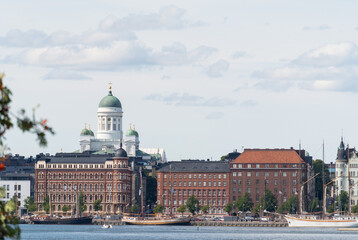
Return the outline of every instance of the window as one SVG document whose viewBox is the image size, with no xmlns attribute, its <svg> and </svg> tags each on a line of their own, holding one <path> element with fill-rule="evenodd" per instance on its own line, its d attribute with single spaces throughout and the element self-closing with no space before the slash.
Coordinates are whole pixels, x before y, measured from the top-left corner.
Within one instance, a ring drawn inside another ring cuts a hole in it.
<svg viewBox="0 0 358 240">
<path fill-rule="evenodd" d="M 251 193 L 251 189 L 249 188 L 247 188 L 247 193 Z"/>
<path fill-rule="evenodd" d="M 296 180 L 293 180 L 293 185 L 296 185 Z"/>
<path fill-rule="evenodd" d="M 247 181 L 247 185 L 250 185 L 251 184 L 251 180 L 249 178 Z"/>
<path fill-rule="evenodd" d="M 247 168 L 251 168 L 251 164 L 247 164 Z"/>
<path fill-rule="evenodd" d="M 259 179 L 256 179 L 256 185 L 259 185 Z"/>
<path fill-rule="evenodd" d="M 275 172 L 274 175 L 276 177 L 278 177 L 278 172 Z"/>
<path fill-rule="evenodd" d="M 233 176 L 236 177 L 237 176 L 237 172 L 233 172 Z"/>
<path fill-rule="evenodd" d="M 292 164 L 293 169 L 294 168 L 297 168 L 297 164 Z"/>
<path fill-rule="evenodd" d="M 238 164 L 238 168 L 242 168 L 242 164 Z"/>
<path fill-rule="evenodd" d="M 278 180 L 274 180 L 274 185 L 278 185 Z"/>
<path fill-rule="evenodd" d="M 259 172 L 256 172 L 256 177 L 259 177 Z"/>
<path fill-rule="evenodd" d="M 297 172 L 293 172 L 292 175 L 294 177 L 298 176 L 297 175 Z"/>
<path fill-rule="evenodd" d="M 265 168 L 269 168 L 269 164 L 265 164 Z"/>
<path fill-rule="evenodd" d="M 287 175 L 287 173 L 285 172 L 283 172 L 283 177 L 286 177 Z"/>
<path fill-rule="evenodd" d="M 241 177 L 242 176 L 242 172 L 238 172 L 238 176 Z"/>
<path fill-rule="evenodd" d="M 273 165 L 276 167 L 274 168 L 278 168 L 278 164 Z"/>
<path fill-rule="evenodd" d="M 260 164 L 256 164 L 256 168 L 260 168 Z"/>
<path fill-rule="evenodd" d="M 237 168 L 237 164 L 233 164 L 233 168 Z"/>
<path fill-rule="evenodd" d="M 265 177 L 269 177 L 269 172 L 265 172 Z"/>
<path fill-rule="evenodd" d="M 250 177 L 251 176 L 251 172 L 247 172 L 247 176 Z"/>
</svg>

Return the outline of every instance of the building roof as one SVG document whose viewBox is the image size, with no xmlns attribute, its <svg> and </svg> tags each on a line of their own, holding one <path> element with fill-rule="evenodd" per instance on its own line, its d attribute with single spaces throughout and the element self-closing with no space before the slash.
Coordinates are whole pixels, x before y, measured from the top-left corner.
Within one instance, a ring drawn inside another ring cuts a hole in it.
<svg viewBox="0 0 358 240">
<path fill-rule="evenodd" d="M 112 91 L 109 91 L 109 94 L 102 99 L 99 104 L 99 106 L 100 108 L 109 107 L 122 108 L 121 103 L 118 98 L 112 95 Z"/>
<path fill-rule="evenodd" d="M 233 161 L 231 162 L 234 163 L 305 163 L 305 162 L 294 149 L 245 149 L 243 153 Z"/>
<path fill-rule="evenodd" d="M 229 162 L 212 161 L 198 160 L 188 160 L 190 161 L 171 162 L 167 164 L 159 170 L 157 171 L 160 172 L 191 172 L 196 173 L 194 172 L 207 173 L 211 173 L 215 172 L 219 173 L 226 172 L 230 172 Z"/>
<path fill-rule="evenodd" d="M 112 160 L 111 156 L 107 155 L 101 155 L 95 154 L 97 155 L 85 153 L 58 153 L 54 156 L 46 156 L 42 158 L 38 159 L 38 161 L 44 160 L 49 162 L 47 163 L 58 164 L 66 164 L 70 163 L 77 164 L 104 164 L 106 160 Z"/>
</svg>

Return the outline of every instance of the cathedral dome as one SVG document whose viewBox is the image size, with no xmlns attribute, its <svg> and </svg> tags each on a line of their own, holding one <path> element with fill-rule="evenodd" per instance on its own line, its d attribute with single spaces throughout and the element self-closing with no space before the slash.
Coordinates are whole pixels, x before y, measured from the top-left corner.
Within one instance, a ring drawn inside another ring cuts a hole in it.
<svg viewBox="0 0 358 240">
<path fill-rule="evenodd" d="M 88 130 L 90 134 L 90 136 L 94 136 L 94 132 L 90 129 L 88 129 Z"/>
<path fill-rule="evenodd" d="M 112 91 L 109 91 L 109 94 L 102 99 L 99 104 L 100 109 L 101 108 L 109 107 L 122 108 L 121 103 L 118 98 L 112 95 Z"/>
<path fill-rule="evenodd" d="M 116 151 L 115 156 L 116 158 L 120 158 L 127 157 L 127 152 L 122 148 L 122 144 L 121 147 Z"/>
<path fill-rule="evenodd" d="M 88 128 L 84 128 L 81 132 L 81 134 L 79 135 L 84 136 L 91 136 L 91 131 L 93 135 L 93 132 L 92 131 L 87 129 Z"/>
<path fill-rule="evenodd" d="M 134 136 L 139 137 L 139 135 L 137 131 L 133 129 L 130 128 L 126 133 L 126 136 Z"/>
</svg>

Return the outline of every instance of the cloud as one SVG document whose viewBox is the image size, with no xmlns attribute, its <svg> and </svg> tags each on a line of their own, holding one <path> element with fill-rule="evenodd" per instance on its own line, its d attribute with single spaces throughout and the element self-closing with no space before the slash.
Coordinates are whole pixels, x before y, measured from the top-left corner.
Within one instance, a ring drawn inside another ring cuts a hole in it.
<svg viewBox="0 0 358 240">
<path fill-rule="evenodd" d="M 215 112 L 208 114 L 205 118 L 209 120 L 213 120 L 222 118 L 224 114 L 221 112 Z"/>
<path fill-rule="evenodd" d="M 43 78 L 43 79 L 48 80 L 92 80 L 91 78 L 84 75 L 80 73 L 72 71 L 69 71 L 61 69 L 56 69 L 58 70 L 53 70 L 46 74 Z"/>
<path fill-rule="evenodd" d="M 226 61 L 222 59 L 218 61 L 211 65 L 207 68 L 206 73 L 209 77 L 216 78 L 222 77 L 224 74 L 229 68 L 230 64 Z"/>
<path fill-rule="evenodd" d="M 327 25 L 319 25 L 317 26 L 304 26 L 302 29 L 302 30 L 307 31 L 322 31 L 331 29 L 331 27 Z"/>
<path fill-rule="evenodd" d="M 250 55 L 246 52 L 242 51 L 236 51 L 236 52 L 232 54 L 232 58 L 235 59 L 241 58 L 249 56 Z"/>
<path fill-rule="evenodd" d="M 240 106 L 245 107 L 253 107 L 257 105 L 258 103 L 257 101 L 253 100 L 247 100 L 242 102 L 241 101 Z"/>
<path fill-rule="evenodd" d="M 354 92 L 358 91 L 358 85 L 357 81 L 358 77 L 358 68 L 356 64 L 358 60 L 358 49 L 355 43 L 348 42 L 341 42 L 343 43 L 329 44 L 307 52 L 301 55 L 284 66 L 276 68 L 256 71 L 252 73 L 252 77 L 259 79 L 260 81 L 255 84 L 255 87 L 262 89 L 268 89 L 276 91 L 284 91 L 292 87 L 296 87 L 309 90 L 336 91 L 349 91 Z"/>
<path fill-rule="evenodd" d="M 171 78 L 169 75 L 162 75 L 161 80 L 167 80 Z"/>
<path fill-rule="evenodd" d="M 30 49 L 16 55 L 6 57 L 2 62 L 11 63 L 18 63 L 37 66 L 48 67 L 56 67 L 81 70 L 85 69 L 94 70 L 109 70 L 127 68 L 136 68 L 146 66 L 153 66 L 157 65 L 164 66 L 177 66 L 194 64 L 206 59 L 217 50 L 214 48 L 203 46 L 188 51 L 185 46 L 179 43 L 174 43 L 173 45 L 165 46 L 159 51 L 155 51 L 147 47 L 139 41 L 117 41 L 108 46 L 91 46 L 85 45 L 49 47 Z"/>
<path fill-rule="evenodd" d="M 172 93 L 172 94 L 165 96 L 164 96 L 160 94 L 155 94 L 149 95 L 144 98 L 145 100 L 149 100 L 163 102 L 169 105 L 180 106 L 195 106 L 216 107 L 231 106 L 236 104 L 236 101 L 231 99 L 225 98 L 216 97 L 210 98 L 206 98 L 199 96 L 195 95 L 191 95 L 187 93 L 180 94 L 176 93 Z"/>
</svg>

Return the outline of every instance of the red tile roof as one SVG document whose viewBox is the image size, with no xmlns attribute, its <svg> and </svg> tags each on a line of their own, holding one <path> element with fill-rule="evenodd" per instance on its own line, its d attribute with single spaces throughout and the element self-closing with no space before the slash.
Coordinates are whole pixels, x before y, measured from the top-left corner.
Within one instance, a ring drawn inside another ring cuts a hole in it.
<svg viewBox="0 0 358 240">
<path fill-rule="evenodd" d="M 231 162 L 234 163 L 287 163 L 305 163 L 305 162 L 298 154 L 294 149 L 245 149 L 243 153 L 233 161 Z"/>
</svg>

